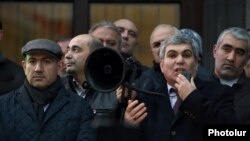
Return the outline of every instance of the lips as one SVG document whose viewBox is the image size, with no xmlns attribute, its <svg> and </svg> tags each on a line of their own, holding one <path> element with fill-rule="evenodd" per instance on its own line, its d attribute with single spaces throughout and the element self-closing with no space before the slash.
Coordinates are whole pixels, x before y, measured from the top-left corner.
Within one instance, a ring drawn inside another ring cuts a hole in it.
<svg viewBox="0 0 250 141">
<path fill-rule="evenodd" d="M 230 64 L 223 64 L 223 68 L 235 68 L 234 65 Z"/>
<path fill-rule="evenodd" d="M 44 76 L 33 76 L 32 78 L 36 80 L 41 80 L 45 78 Z"/>
<path fill-rule="evenodd" d="M 76 63 L 70 62 L 66 62 L 66 66 L 68 67 L 74 65 Z"/>
<path fill-rule="evenodd" d="M 179 74 L 183 72 L 184 71 L 186 71 L 186 69 L 182 68 L 177 68 L 176 67 L 175 72 Z"/>
<path fill-rule="evenodd" d="M 126 48 L 128 48 L 128 44 L 124 42 L 122 42 L 121 47 Z"/>
</svg>

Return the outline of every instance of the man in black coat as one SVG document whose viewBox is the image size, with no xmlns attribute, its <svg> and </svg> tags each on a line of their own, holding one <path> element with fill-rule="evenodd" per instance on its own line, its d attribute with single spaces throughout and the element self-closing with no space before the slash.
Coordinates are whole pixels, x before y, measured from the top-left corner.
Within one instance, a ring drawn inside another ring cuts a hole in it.
<svg viewBox="0 0 250 141">
<path fill-rule="evenodd" d="M 0 87 L 0 95 L 6 94 L 8 92 L 15 89 L 20 87 L 23 83 L 25 78 L 24 72 L 21 66 L 15 63 L 4 56 L 1 52 L 1 49 L 0 52 Z M 0 41 L 2 40 L 3 34 L 2 22 L 0 20 Z"/>
<path fill-rule="evenodd" d="M 28 42 L 22 49 L 22 53 L 24 60 L 22 61 L 26 76 L 23 86 L 1 97 L 0 98 L 0 137 L 1 141 L 89 141 L 93 140 L 93 131 L 91 127 L 91 123 L 93 118 L 93 114 L 90 106 L 85 100 L 74 94 L 66 90 L 58 75 L 58 71 L 60 67 L 60 60 L 62 56 L 62 52 L 58 44 L 48 39 L 37 39 Z"/>
<path fill-rule="evenodd" d="M 86 84 L 87 84 L 87 79 L 85 78 L 89 78 L 89 76 L 85 76 L 85 74 L 84 70 L 86 70 L 85 66 L 87 58 L 88 58 L 91 53 L 97 49 L 104 48 L 102 44 L 99 40 L 88 34 L 80 34 L 82 35 L 78 35 L 71 40 L 68 47 L 67 52 L 65 55 L 66 70 L 68 74 L 67 78 L 63 78 L 64 84 L 66 88 L 72 91 L 86 100 L 91 106 L 93 110 L 95 122 L 95 124 L 99 124 L 101 120 L 102 122 L 108 120 L 106 121 L 114 120 L 115 116 L 116 107 L 118 103 L 117 100 L 116 95 L 114 92 L 106 93 L 102 93 L 95 90 Z M 89 64 L 91 65 L 95 65 L 101 62 L 103 60 L 99 59 L 101 60 L 96 60 L 95 64 Z M 95 71 L 93 70 L 88 70 L 91 71 Z"/>
<path fill-rule="evenodd" d="M 211 81 L 219 83 L 230 86 L 232 91 L 234 91 L 234 103 L 235 111 L 240 123 L 245 124 L 250 124 L 250 102 L 249 104 L 250 98 L 250 78 L 247 78 L 244 71 L 244 67 L 248 60 L 250 52 L 250 37 L 248 32 L 244 29 L 236 27 L 233 27 L 226 29 L 219 35 L 218 40 L 215 46 L 214 45 L 213 55 L 215 59 L 215 63 L 214 72 L 210 78 Z"/>
<path fill-rule="evenodd" d="M 161 58 L 160 67 L 166 81 L 166 85 L 168 90 L 167 93 L 161 95 L 152 95 L 144 94 L 144 96 L 139 98 L 139 101 L 144 103 L 139 105 L 137 100 L 133 101 L 129 104 L 125 114 L 125 120 L 129 123 L 137 123 L 136 120 L 140 120 L 141 116 L 143 117 L 145 112 L 146 107 L 147 116 L 140 124 L 140 128 L 142 132 L 142 138 L 146 141 L 180 141 L 184 140 L 191 141 L 203 141 L 203 130 L 205 125 L 216 124 L 233 124 L 238 122 L 234 112 L 233 103 L 233 95 L 230 91 L 229 87 L 207 81 L 202 80 L 197 77 L 198 59 L 198 53 L 194 46 L 194 44 L 192 40 L 181 35 L 175 35 L 164 40 L 161 45 L 160 52 L 160 60 Z M 187 72 L 190 74 L 191 80 L 188 80 L 182 73 Z"/>
</svg>

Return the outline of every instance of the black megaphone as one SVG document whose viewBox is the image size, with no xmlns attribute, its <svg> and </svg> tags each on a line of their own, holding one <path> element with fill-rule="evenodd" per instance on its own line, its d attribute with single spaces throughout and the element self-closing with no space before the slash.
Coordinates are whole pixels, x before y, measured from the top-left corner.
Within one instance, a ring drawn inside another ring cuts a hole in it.
<svg viewBox="0 0 250 141">
<path fill-rule="evenodd" d="M 113 91 L 120 86 L 124 79 L 126 74 L 124 59 L 123 59 L 122 55 L 112 48 L 105 47 L 103 48 L 99 48 L 93 51 L 88 57 L 85 64 L 84 71 L 87 82 L 91 87 L 97 91 L 104 92 L 109 92 Z"/>
</svg>

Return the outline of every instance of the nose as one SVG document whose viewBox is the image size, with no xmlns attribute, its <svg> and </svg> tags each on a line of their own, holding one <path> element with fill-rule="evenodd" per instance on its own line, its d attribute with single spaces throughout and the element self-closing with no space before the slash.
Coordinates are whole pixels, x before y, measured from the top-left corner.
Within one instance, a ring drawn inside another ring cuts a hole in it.
<svg viewBox="0 0 250 141">
<path fill-rule="evenodd" d="M 235 51 L 231 51 L 227 56 L 227 60 L 232 61 L 235 59 Z"/>
<path fill-rule="evenodd" d="M 121 33 L 123 34 L 121 34 L 123 39 L 128 39 L 128 30 L 123 30 L 125 31 Z"/>
<path fill-rule="evenodd" d="M 35 71 L 38 72 L 42 72 L 43 68 L 42 63 L 40 62 L 38 62 L 35 67 Z"/>
<path fill-rule="evenodd" d="M 176 59 L 176 62 L 179 64 L 183 64 L 184 60 L 182 56 L 183 55 L 178 55 Z"/>
<path fill-rule="evenodd" d="M 107 42 L 103 42 L 103 46 L 105 47 L 109 47 L 108 46 Z"/>
<path fill-rule="evenodd" d="M 72 58 L 71 52 L 69 50 L 65 55 L 65 59 L 69 59 Z"/>
</svg>

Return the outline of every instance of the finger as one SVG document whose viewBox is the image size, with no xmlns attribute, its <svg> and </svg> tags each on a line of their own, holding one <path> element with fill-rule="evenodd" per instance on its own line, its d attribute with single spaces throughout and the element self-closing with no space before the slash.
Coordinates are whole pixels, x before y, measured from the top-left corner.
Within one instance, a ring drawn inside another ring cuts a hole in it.
<svg viewBox="0 0 250 141">
<path fill-rule="evenodd" d="M 131 96 L 131 98 L 132 100 L 136 98 L 137 96 L 137 92 L 133 90 Z"/>
<path fill-rule="evenodd" d="M 145 106 L 143 107 L 138 111 L 135 113 L 133 117 L 137 119 L 143 115 L 146 111 L 146 107 Z"/>
<path fill-rule="evenodd" d="M 133 101 L 132 100 L 128 100 L 128 104 L 132 103 Z"/>
<path fill-rule="evenodd" d="M 192 77 L 191 80 L 191 84 L 194 85 L 195 85 L 194 81 L 194 77 Z"/>
<path fill-rule="evenodd" d="M 134 115 L 135 117 L 136 113 L 138 113 L 143 107 L 144 109 L 145 105 L 146 104 L 142 103 L 138 105 L 131 110 L 131 115 Z"/>
<path fill-rule="evenodd" d="M 137 100 L 133 100 L 135 101 L 129 100 L 131 101 L 127 101 L 131 103 L 128 103 L 128 105 L 126 109 L 126 112 L 130 112 L 129 113 L 133 110 L 136 105 L 138 105 L 139 101 Z"/>
<path fill-rule="evenodd" d="M 148 113 L 146 112 L 144 113 L 142 113 L 144 114 L 140 116 L 136 121 L 136 123 L 140 123 L 141 122 L 147 117 Z"/>
</svg>

